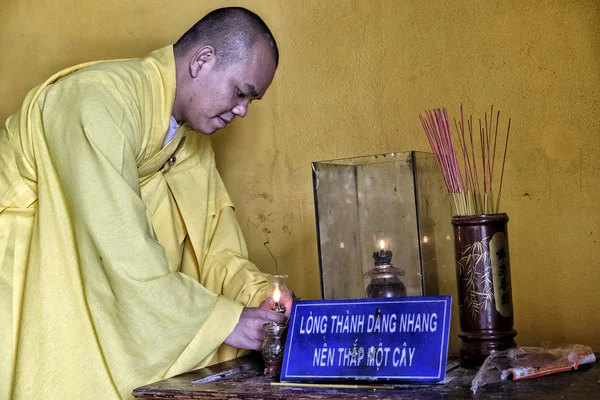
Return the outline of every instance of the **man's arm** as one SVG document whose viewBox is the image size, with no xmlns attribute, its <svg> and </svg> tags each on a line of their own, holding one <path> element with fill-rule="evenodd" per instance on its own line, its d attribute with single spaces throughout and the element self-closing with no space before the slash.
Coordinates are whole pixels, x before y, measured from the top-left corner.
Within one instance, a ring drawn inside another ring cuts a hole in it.
<svg viewBox="0 0 600 400">
<path fill-rule="evenodd" d="M 232 207 L 225 205 L 213 219 L 213 233 L 207 259 L 201 275 L 201 281 L 208 288 L 214 289 L 216 293 L 220 293 L 247 306 L 261 306 L 267 309 L 272 309 L 271 298 L 263 303 L 267 282 L 266 275 L 259 270 L 256 265 L 249 261 L 246 244 L 234 211 Z M 293 292 L 284 292 L 280 301 L 284 304 L 288 317 L 291 307 Z M 214 279 L 218 275 L 223 276 L 225 280 Z M 220 273 L 215 275 L 215 269 Z"/>
</svg>

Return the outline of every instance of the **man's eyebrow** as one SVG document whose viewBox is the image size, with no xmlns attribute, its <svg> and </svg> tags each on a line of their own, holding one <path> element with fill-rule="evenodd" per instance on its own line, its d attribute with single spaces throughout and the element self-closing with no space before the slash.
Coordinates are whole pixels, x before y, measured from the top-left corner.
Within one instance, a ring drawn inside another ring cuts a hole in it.
<svg viewBox="0 0 600 400">
<path fill-rule="evenodd" d="M 246 86 L 250 92 L 252 97 L 260 100 L 261 96 L 260 98 L 259 96 L 254 85 L 253 85 L 246 83 Z"/>
</svg>

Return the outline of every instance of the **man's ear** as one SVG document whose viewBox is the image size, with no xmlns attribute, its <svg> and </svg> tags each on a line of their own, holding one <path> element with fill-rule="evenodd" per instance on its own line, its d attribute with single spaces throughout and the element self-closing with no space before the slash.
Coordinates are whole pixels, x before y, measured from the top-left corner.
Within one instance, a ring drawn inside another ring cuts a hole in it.
<svg viewBox="0 0 600 400">
<path fill-rule="evenodd" d="M 210 66 L 215 62 L 214 49 L 212 46 L 204 46 L 197 49 L 194 54 L 190 62 L 190 73 L 192 78 L 196 78 L 202 69 Z"/>
</svg>

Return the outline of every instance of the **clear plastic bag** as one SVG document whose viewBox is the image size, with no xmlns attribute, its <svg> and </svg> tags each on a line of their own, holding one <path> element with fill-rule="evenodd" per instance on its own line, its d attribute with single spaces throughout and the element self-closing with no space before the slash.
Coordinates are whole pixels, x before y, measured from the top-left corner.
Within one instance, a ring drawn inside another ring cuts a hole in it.
<svg viewBox="0 0 600 400">
<path fill-rule="evenodd" d="M 597 361 L 591 347 L 577 344 L 573 345 L 534 347 L 517 347 L 495 353 L 489 356 L 479 370 L 472 382 L 471 389 L 474 394 L 481 387 L 487 384 L 499 382 L 503 380 L 511 380 L 529 379 L 575 369 L 580 365 Z"/>
</svg>

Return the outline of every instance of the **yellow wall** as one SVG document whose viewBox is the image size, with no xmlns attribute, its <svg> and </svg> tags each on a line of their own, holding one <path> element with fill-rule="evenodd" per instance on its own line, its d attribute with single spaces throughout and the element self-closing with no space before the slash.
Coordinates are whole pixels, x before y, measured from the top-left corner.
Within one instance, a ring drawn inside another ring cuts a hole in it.
<svg viewBox="0 0 600 400">
<path fill-rule="evenodd" d="M 600 2 L 592 0 L 419 1 L 333 0 L 244 1 L 146 0 L 87 2 L 71 0 L 2 0 L 0 23 L 0 120 L 15 110 L 28 89 L 62 67 L 91 59 L 141 56 L 155 48 L 172 42 L 199 17 L 214 7 L 243 4 L 261 14 L 275 33 L 281 50 L 281 64 L 273 85 L 264 100 L 252 106 L 248 117 L 215 136 L 221 172 L 238 207 L 239 220 L 249 243 L 252 259 L 266 271 L 290 274 L 289 283 L 303 299 L 320 296 L 310 166 L 311 161 L 403 150 L 429 150 L 417 116 L 426 108 L 447 105 L 454 114 L 461 102 L 473 113 L 482 114 L 492 103 L 513 118 L 509 157 L 505 174 L 504 209 L 512 219 L 509 224 L 515 316 L 519 344 L 535 344 L 544 339 L 590 344 L 600 351 L 600 261 L 600 215 L 598 211 L 600 132 Z M 453 337 L 453 350 L 459 341 Z"/>
</svg>

